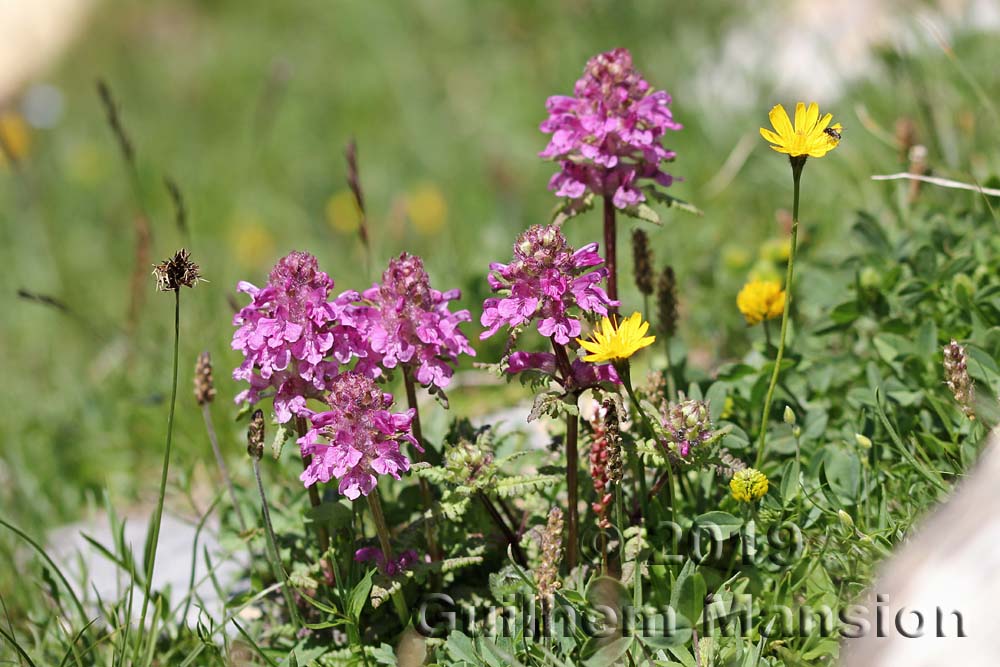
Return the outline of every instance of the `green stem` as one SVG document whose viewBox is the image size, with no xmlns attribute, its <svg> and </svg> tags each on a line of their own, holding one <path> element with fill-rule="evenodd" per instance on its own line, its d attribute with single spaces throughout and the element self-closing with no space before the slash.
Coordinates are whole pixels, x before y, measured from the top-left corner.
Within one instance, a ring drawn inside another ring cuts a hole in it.
<svg viewBox="0 0 1000 667">
<path fill-rule="evenodd" d="M 611 197 L 605 196 L 603 200 L 603 231 L 605 250 L 605 265 L 608 270 L 607 291 L 609 298 L 613 301 L 618 301 L 616 246 L 616 211 Z M 618 307 L 612 307 L 611 312 L 618 313 Z"/>
<path fill-rule="evenodd" d="M 674 370 L 671 353 L 671 336 L 665 334 L 664 339 L 665 345 L 667 381 L 667 401 L 672 402 L 678 399 L 676 383 L 674 376 Z"/>
<path fill-rule="evenodd" d="M 324 559 L 330 547 L 330 540 L 328 528 L 322 520 L 316 519 L 316 529 L 320 552 L 320 560 Z M 319 493 L 318 483 L 314 483 L 307 488 L 311 507 L 318 508 L 322 503 Z M 295 422 L 297 435 L 301 438 L 308 433 L 308 425 L 304 417 L 296 417 Z M 328 561 L 323 565 L 325 574 L 328 580 L 332 577 L 333 568 L 332 566 L 333 556 L 331 555 Z M 308 468 L 312 456 L 302 455 L 303 469 Z"/>
<path fill-rule="evenodd" d="M 624 568 L 625 560 L 625 540 L 624 533 L 627 527 L 624 515 L 624 505 L 622 487 L 622 482 L 620 479 L 615 485 L 615 496 L 614 501 L 616 509 L 616 521 L 618 525 L 619 535 L 619 550 L 620 568 Z M 608 569 L 605 564 L 605 571 Z"/>
<path fill-rule="evenodd" d="M 175 289 L 173 362 L 172 367 L 172 385 L 165 448 L 157 503 L 151 526 L 151 533 L 147 542 L 149 546 L 144 583 L 144 595 L 137 640 L 134 652 L 134 661 L 138 658 L 145 632 L 145 624 L 151 592 L 155 562 L 167 483 L 173 432 L 177 388 L 179 345 L 180 289 Z"/>
<path fill-rule="evenodd" d="M 267 549 L 267 555 L 276 581 L 280 583 L 287 607 L 291 618 L 297 628 L 301 629 L 303 625 L 296 605 L 291 593 L 287 575 L 281 563 L 267 501 L 261 475 L 259 459 L 252 455 L 252 464 L 262 508 L 262 513 L 266 537 Z"/>
<path fill-rule="evenodd" d="M 437 539 L 437 527 L 438 521 L 437 508 L 427 480 L 422 477 L 418 477 L 420 491 L 425 511 L 431 515 L 431 519 L 425 523 L 425 535 L 428 545 L 428 550 L 433 562 L 440 561 L 442 556 Z M 413 410 L 413 419 L 411 423 L 412 434 L 420 446 L 416 453 L 416 459 L 424 462 L 424 454 L 421 450 L 426 446 L 423 437 L 419 409 L 416 394 L 416 387 L 412 375 L 412 369 L 406 365 L 403 370 L 405 389 L 409 408 Z"/>
<path fill-rule="evenodd" d="M 566 559 L 567 567 L 570 571 L 576 567 L 578 559 L 577 549 L 578 543 L 578 469 L 579 465 L 578 444 L 578 428 L 579 418 L 577 414 L 567 414 L 566 431 L 566 449 L 568 500 L 567 517 L 568 541 L 566 553 Z"/>
<path fill-rule="evenodd" d="M 382 509 L 379 492 L 377 486 L 367 495 L 369 505 L 382 551 L 385 563 L 389 563 L 392 558 L 392 552 L 389 532 Z M 395 609 L 401 623 L 405 628 L 408 624 L 409 612 L 401 590 L 396 589 L 391 595 Z"/>
<path fill-rule="evenodd" d="M 209 404 L 207 402 L 201 406 L 203 418 L 208 436 L 218 465 L 239 523 L 241 531 L 245 533 L 247 530 L 247 525 L 244 518 L 243 513 L 238 501 L 234 485 L 218 443 L 217 436 L 212 419 Z"/>
<path fill-rule="evenodd" d="M 639 414 L 651 437 L 656 437 L 656 431 L 651 421 L 642 408 L 632 386 L 630 374 L 630 367 L 627 360 L 614 365 L 616 370 L 635 409 Z M 638 481 L 640 487 L 639 498 L 644 523 L 649 520 L 648 493 L 644 466 L 637 448 L 632 452 L 632 462 L 634 474 Z M 673 504 L 672 499 L 670 505 L 671 521 L 673 518 Z"/>
<path fill-rule="evenodd" d="M 791 233 L 791 241 L 786 273 L 784 306 L 782 315 L 778 346 L 772 373 L 762 412 L 760 429 L 758 449 L 754 467 L 759 468 L 763 461 L 766 444 L 768 420 L 774 391 L 778 381 L 786 341 L 792 295 L 792 288 L 794 261 L 796 253 L 799 216 L 800 178 L 805 162 L 805 157 L 792 158 L 793 186 L 793 219 Z"/>
</svg>

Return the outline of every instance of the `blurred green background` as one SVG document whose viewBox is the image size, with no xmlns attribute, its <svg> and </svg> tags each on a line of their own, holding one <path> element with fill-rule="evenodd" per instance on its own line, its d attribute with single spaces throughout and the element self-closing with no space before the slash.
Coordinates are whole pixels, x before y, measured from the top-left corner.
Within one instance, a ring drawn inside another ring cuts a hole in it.
<svg viewBox="0 0 1000 667">
<path fill-rule="evenodd" d="M 228 348 L 235 281 L 262 284 L 273 261 L 293 248 L 313 252 L 341 289 L 366 287 L 390 257 L 404 250 L 424 256 L 436 288 L 460 287 L 475 321 L 465 328 L 482 361 L 496 361 L 502 341 L 477 342 L 488 262 L 509 260 L 513 240 L 526 226 L 547 221 L 557 201 L 545 187 L 555 167 L 536 157 L 547 141 L 538 130 L 549 94 L 569 94 L 588 57 L 616 46 L 628 47 L 648 81 L 674 95 L 674 115 L 686 128 L 668 137 L 667 146 L 677 151 L 675 195 L 702 208 L 703 218 L 663 209 L 663 228 L 648 227 L 658 262 L 675 265 L 681 289 L 682 335 L 690 364 L 709 373 L 721 360 L 744 356 L 750 336 L 733 303 L 748 274 L 780 272 L 781 210 L 790 206 L 789 167 L 756 136 L 772 103 L 795 104 L 796 95 L 776 87 L 780 60 L 744 83 L 755 94 L 736 107 L 698 82 L 700 68 L 721 58 L 729 32 L 749 20 L 748 4 L 735 2 L 674 3 L 561 0 L 557 2 L 424 0 L 409 3 L 212 1 L 103 2 L 70 50 L 44 79 L 61 93 L 63 112 L 54 128 L 29 130 L 18 167 L 0 165 L 0 297 L 4 382 L 0 383 L 0 505 L 7 519 L 35 528 L 73 519 L 106 488 L 117 501 L 141 506 L 151 498 L 162 452 L 169 385 L 171 296 L 154 292 L 148 266 L 186 245 L 209 282 L 182 294 L 181 387 L 173 477 L 181 482 L 212 457 L 190 389 L 194 357 L 205 348 L 214 356 L 219 397 L 213 409 L 224 447 L 232 459 L 242 461 L 244 428 L 235 422 L 232 398 L 240 389 L 228 376 L 239 356 Z M 871 183 L 869 175 L 906 169 L 893 133 L 899 119 L 909 117 L 936 173 L 986 182 L 995 172 L 996 100 L 995 35 L 971 33 L 952 41 L 953 57 L 929 37 L 908 55 L 875 44 L 871 72 L 835 97 L 817 100 L 846 126 L 841 149 L 806 169 L 803 198 L 804 256 L 817 267 L 834 265 L 853 240 L 847 233 L 856 211 L 866 207 L 888 225 L 897 224 L 907 185 Z M 344 145 L 353 137 L 358 145 L 375 257 L 374 271 L 366 268 L 345 183 Z M 111 85 L 137 156 L 139 198 L 109 128 L 94 85 L 100 77 Z M 454 392 L 453 406 L 482 414 L 528 395 L 516 386 L 500 395 L 495 389 Z M 642 307 L 632 283 L 628 220 L 619 236 L 625 308 Z M 566 224 L 574 244 L 600 238 L 600 215 L 594 211 Z M 179 230 L 164 178 L 177 182 L 187 207 L 187 233 Z M 137 255 L 137 222 L 145 209 L 151 234 L 148 256 Z M 760 49 L 793 36 L 795 24 L 756 35 Z M 49 295 L 66 305 L 66 312 L 18 297 L 18 289 Z M 833 22 L 837 22 L 837 5 L 809 3 Z M 781 15 L 783 3 L 763 3 L 754 10 Z M 130 325 L 132 294 L 141 298 Z"/>
</svg>

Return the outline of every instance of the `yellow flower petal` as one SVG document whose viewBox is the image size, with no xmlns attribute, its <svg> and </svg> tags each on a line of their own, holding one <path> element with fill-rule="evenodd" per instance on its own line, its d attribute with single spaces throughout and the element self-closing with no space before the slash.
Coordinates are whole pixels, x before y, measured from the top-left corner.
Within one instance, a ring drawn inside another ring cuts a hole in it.
<svg viewBox="0 0 1000 667">
<path fill-rule="evenodd" d="M 655 337 L 645 335 L 649 328 L 649 323 L 643 321 L 640 313 L 636 312 L 627 318 L 617 323 L 613 322 L 610 317 L 604 317 L 589 339 L 578 338 L 577 341 L 583 349 L 591 353 L 583 358 L 586 362 L 602 362 L 606 361 L 615 362 L 627 359 L 640 349 L 648 346 L 655 341 Z"/>
<path fill-rule="evenodd" d="M 795 157 L 809 156 L 814 157 L 823 157 L 840 143 L 837 135 L 840 131 L 840 124 L 829 125 L 832 120 L 832 114 L 826 113 L 821 119 L 818 104 L 814 102 L 807 105 L 800 101 L 796 106 L 793 126 L 783 105 L 775 105 L 769 113 L 769 118 L 774 129 L 760 128 L 760 134 L 770 144 L 773 150 Z"/>
</svg>

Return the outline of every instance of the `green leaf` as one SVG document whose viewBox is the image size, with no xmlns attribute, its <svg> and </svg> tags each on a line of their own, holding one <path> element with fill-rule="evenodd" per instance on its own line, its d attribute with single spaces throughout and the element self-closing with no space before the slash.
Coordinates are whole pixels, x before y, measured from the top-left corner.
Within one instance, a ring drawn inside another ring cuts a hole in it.
<svg viewBox="0 0 1000 667">
<path fill-rule="evenodd" d="M 780 487 L 779 489 L 783 504 L 788 505 L 798 494 L 799 486 L 800 468 L 798 460 L 789 460 L 784 467 L 781 476 Z"/>
<path fill-rule="evenodd" d="M 449 634 L 445 647 L 453 658 L 466 661 L 472 665 L 478 665 L 482 663 L 482 659 L 476 649 L 473 640 L 462 632 L 456 630 Z"/>
<path fill-rule="evenodd" d="M 725 512 L 719 511 L 711 511 L 695 517 L 694 524 L 695 527 L 702 526 L 713 531 L 718 530 L 720 535 L 718 539 L 725 540 L 739 532 L 743 525 L 743 520 Z"/>
<path fill-rule="evenodd" d="M 616 664 L 622 658 L 632 645 L 633 637 L 620 637 L 602 646 L 592 655 L 582 663 L 586 667 L 609 667 Z"/>
<path fill-rule="evenodd" d="M 369 598 L 373 583 L 373 579 L 376 569 L 372 567 L 367 573 L 354 587 L 349 595 L 347 609 L 348 616 L 356 622 L 360 621 L 360 616 L 363 609 Z"/>
<path fill-rule="evenodd" d="M 637 218 L 658 225 L 662 225 L 662 222 L 658 213 L 646 204 L 639 204 L 633 209 L 635 210 L 629 209 L 627 212 Z"/>
</svg>

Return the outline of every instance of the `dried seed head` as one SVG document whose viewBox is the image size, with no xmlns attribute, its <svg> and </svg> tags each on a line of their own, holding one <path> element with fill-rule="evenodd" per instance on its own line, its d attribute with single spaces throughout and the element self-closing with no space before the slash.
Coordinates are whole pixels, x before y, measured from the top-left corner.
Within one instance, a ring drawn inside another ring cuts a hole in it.
<svg viewBox="0 0 1000 667">
<path fill-rule="evenodd" d="M 198 265 L 191 261 L 189 252 L 182 248 L 172 257 L 154 266 L 153 274 L 156 279 L 156 290 L 161 291 L 177 291 L 183 286 L 192 288 L 202 279 L 200 273 Z"/>
<path fill-rule="evenodd" d="M 975 394 L 974 384 L 968 372 L 967 355 L 965 348 L 953 339 L 944 348 L 944 373 L 946 383 L 963 412 L 971 420 L 975 420 L 975 414 L 973 406 Z"/>
<path fill-rule="evenodd" d="M 203 351 L 198 357 L 196 362 L 194 378 L 194 395 L 199 406 L 211 403 L 216 395 L 213 378 L 213 371 L 210 356 L 207 351 Z"/>
<path fill-rule="evenodd" d="M 636 286 L 641 293 L 648 296 L 654 293 L 654 280 L 653 257 L 648 236 L 644 230 L 635 228 L 632 237 L 633 261 L 633 268 Z"/>
<path fill-rule="evenodd" d="M 672 337 L 676 332 L 678 317 L 677 302 L 676 278 L 672 266 L 666 266 L 662 273 L 657 284 L 657 299 L 659 319 L 659 333 L 664 336 Z"/>
<path fill-rule="evenodd" d="M 258 460 L 262 459 L 265 436 L 265 421 L 262 409 L 256 409 L 252 415 L 249 425 L 247 434 L 248 442 L 247 450 L 249 455 L 254 459 Z"/>
<path fill-rule="evenodd" d="M 562 548 L 563 514 L 559 508 L 553 508 L 549 514 L 547 524 L 541 534 L 540 542 L 541 552 L 541 561 L 535 572 L 535 578 L 539 599 L 549 600 L 560 587 L 561 583 L 559 579 L 559 567 L 562 560 Z"/>
<path fill-rule="evenodd" d="M 605 435 L 607 442 L 607 478 L 610 483 L 620 483 L 623 478 L 622 452 L 619 420 L 616 406 L 614 401 L 610 399 L 605 399 L 602 406 L 604 413 Z"/>
</svg>

